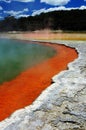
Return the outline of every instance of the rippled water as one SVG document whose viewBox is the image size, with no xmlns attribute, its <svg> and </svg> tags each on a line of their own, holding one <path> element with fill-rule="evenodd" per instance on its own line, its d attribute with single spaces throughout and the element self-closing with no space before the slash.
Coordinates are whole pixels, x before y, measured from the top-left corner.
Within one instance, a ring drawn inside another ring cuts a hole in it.
<svg viewBox="0 0 86 130">
<path fill-rule="evenodd" d="M 14 78 L 18 75 L 23 71 L 30 67 L 35 65 L 40 62 L 51 57 L 55 54 L 55 50 L 53 50 L 53 48 L 37 44 L 30 44 L 32 43 L 26 44 L 29 42 L 14 40 L 6 39 L 2 39 L 1 37 L 0 42 L 0 83 L 5 82 L 3 81 L 8 81 Z"/>
</svg>

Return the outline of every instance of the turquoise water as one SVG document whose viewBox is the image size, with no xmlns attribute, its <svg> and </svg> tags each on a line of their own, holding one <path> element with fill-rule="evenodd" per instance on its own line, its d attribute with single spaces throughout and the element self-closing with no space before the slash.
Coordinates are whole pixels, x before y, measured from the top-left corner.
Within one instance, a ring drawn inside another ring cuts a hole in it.
<svg viewBox="0 0 86 130">
<path fill-rule="evenodd" d="M 0 83 L 5 82 L 3 81 L 8 81 L 14 78 L 18 75 L 23 71 L 26 70 L 26 69 L 31 67 L 42 61 L 51 57 L 54 56 L 55 52 L 55 50 L 53 48 L 37 44 L 30 44 L 32 43 L 26 44 L 29 42 L 19 41 L 17 40 L 3 39 L 0 38 Z"/>
</svg>

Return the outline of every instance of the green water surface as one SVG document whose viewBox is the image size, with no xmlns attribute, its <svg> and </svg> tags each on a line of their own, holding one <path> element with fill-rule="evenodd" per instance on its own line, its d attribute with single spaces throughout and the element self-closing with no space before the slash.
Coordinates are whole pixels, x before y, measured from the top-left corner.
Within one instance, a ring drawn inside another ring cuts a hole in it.
<svg viewBox="0 0 86 130">
<path fill-rule="evenodd" d="M 29 42 L 20 41 L 16 40 L 4 39 L 0 38 L 0 83 L 4 83 L 2 82 L 11 80 L 21 73 L 23 71 L 41 62 L 42 61 L 51 57 L 56 53 L 54 49 L 50 47 L 45 46 L 37 44 L 30 44 L 32 43 L 26 44 Z"/>
</svg>

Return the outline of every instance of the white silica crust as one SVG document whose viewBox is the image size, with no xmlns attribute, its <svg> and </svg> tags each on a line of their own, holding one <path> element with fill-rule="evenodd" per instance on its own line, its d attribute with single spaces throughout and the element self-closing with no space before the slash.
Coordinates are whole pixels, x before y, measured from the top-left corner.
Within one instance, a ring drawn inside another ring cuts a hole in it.
<svg viewBox="0 0 86 130">
<path fill-rule="evenodd" d="M 72 47 L 76 49 L 78 53 L 78 58 L 74 60 L 74 61 L 68 64 L 68 70 L 65 70 L 56 75 L 52 78 L 53 82 L 53 84 L 49 86 L 46 90 L 44 90 L 41 94 L 32 104 L 32 105 L 26 107 L 15 112 L 8 118 L 0 122 L 0 130 L 85 130 L 86 128 L 86 41 L 58 41 L 52 40 L 54 41 L 47 41 L 50 42 L 60 44 L 64 44 L 70 47 Z"/>
</svg>

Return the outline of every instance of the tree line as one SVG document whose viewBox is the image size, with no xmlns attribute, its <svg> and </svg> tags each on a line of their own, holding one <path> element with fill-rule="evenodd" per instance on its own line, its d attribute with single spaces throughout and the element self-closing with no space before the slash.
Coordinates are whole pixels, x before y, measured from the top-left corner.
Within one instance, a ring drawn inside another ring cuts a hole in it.
<svg viewBox="0 0 86 130">
<path fill-rule="evenodd" d="M 86 31 L 86 10 L 80 10 L 76 9 L 78 10 L 62 11 L 54 11 L 45 13 L 41 13 L 40 15 L 26 17 L 22 17 L 18 19 L 14 18 L 16 17 L 10 16 L 6 17 L 4 20 L 0 21 L 0 32 L 13 31 L 32 31 L 46 29 L 56 30 L 73 31 Z"/>
</svg>

